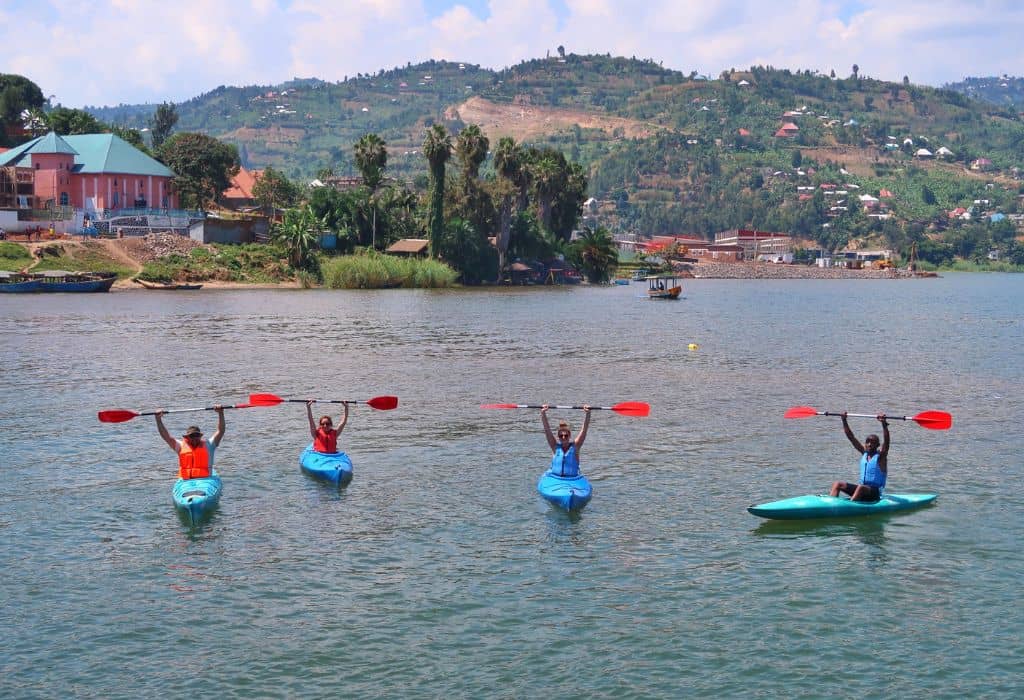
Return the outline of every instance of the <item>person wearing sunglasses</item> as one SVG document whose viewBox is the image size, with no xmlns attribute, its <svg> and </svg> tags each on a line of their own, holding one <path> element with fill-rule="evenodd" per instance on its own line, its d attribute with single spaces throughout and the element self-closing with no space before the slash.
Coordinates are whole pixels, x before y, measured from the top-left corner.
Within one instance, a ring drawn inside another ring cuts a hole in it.
<svg viewBox="0 0 1024 700">
<path fill-rule="evenodd" d="M 560 421 L 556 432 L 552 432 L 548 418 L 549 404 L 544 404 L 541 409 L 541 418 L 547 441 L 553 453 L 550 472 L 558 476 L 573 477 L 580 475 L 579 464 L 579 454 L 587 434 L 592 411 L 588 403 L 583 406 L 585 416 L 583 426 L 575 439 L 571 439 L 571 432 L 569 424 L 564 421 Z"/>
<path fill-rule="evenodd" d="M 877 434 L 871 434 L 866 437 L 863 446 L 857 439 L 847 423 L 847 412 L 840 413 L 845 434 L 855 449 L 861 454 L 860 467 L 860 484 L 838 481 L 834 482 L 829 495 L 836 497 L 842 492 L 848 494 L 852 501 L 874 502 L 881 498 L 887 476 L 887 456 L 890 444 L 890 435 L 885 414 L 879 414 L 877 418 L 882 424 L 884 440 L 881 445 Z"/>
<path fill-rule="evenodd" d="M 183 479 L 204 478 L 212 475 L 215 449 L 219 446 L 226 429 L 223 406 L 217 405 L 212 408 L 218 412 L 218 423 L 217 430 L 211 439 L 204 439 L 203 434 L 198 426 L 188 426 L 180 441 L 172 438 L 162 420 L 165 410 L 159 410 L 154 414 L 160 435 L 172 450 L 177 453 L 179 458 L 179 477 Z"/>
<path fill-rule="evenodd" d="M 318 453 L 333 454 L 338 452 L 337 441 L 339 435 L 347 423 L 349 412 L 348 404 L 343 404 L 343 412 L 339 419 L 338 428 L 334 428 L 330 416 L 324 415 L 320 417 L 318 424 L 314 422 L 312 411 L 313 400 L 308 400 L 306 404 L 310 433 L 313 439 L 313 450 Z"/>
</svg>

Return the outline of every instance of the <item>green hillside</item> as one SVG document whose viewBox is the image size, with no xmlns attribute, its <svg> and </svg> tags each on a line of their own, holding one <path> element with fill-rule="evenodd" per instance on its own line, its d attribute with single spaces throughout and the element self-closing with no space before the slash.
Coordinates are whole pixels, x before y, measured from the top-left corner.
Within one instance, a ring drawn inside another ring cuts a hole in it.
<svg viewBox="0 0 1024 700">
<path fill-rule="evenodd" d="M 295 179 L 308 179 L 327 167 L 337 174 L 355 174 L 352 144 L 363 134 L 375 132 L 389 144 L 388 174 L 410 181 L 427 170 L 420 150 L 426 126 L 441 120 L 454 132 L 465 126 L 450 110 L 475 97 L 474 107 L 534 114 L 528 144 L 553 146 L 587 169 L 590 195 L 600 203 L 590 221 L 620 232 L 706 234 L 736 226 L 784 230 L 814 238 L 872 236 L 894 227 L 944 229 L 954 208 L 970 209 L 973 217 L 1021 214 L 1024 126 L 1017 102 L 982 101 L 964 93 L 989 98 L 976 85 L 936 88 L 853 75 L 838 77 L 811 71 L 792 71 L 757 66 L 745 71 L 724 71 L 716 79 L 668 70 L 651 61 L 572 54 L 528 61 L 498 72 L 470 64 L 436 61 L 347 77 L 336 84 L 310 78 L 273 86 L 221 87 L 179 105 L 178 131 L 201 131 L 237 145 L 248 168 L 275 167 Z M 91 110 L 101 120 L 129 127 L 144 128 L 152 111 L 135 105 Z M 865 211 L 859 195 L 878 196 L 883 189 L 893 194 Z M 823 196 L 822 183 L 848 193 L 843 202 Z M 786 122 L 798 127 L 791 137 L 775 135 Z M 919 148 L 937 156 L 941 147 L 951 152 L 943 157 L 919 157 Z"/>
</svg>

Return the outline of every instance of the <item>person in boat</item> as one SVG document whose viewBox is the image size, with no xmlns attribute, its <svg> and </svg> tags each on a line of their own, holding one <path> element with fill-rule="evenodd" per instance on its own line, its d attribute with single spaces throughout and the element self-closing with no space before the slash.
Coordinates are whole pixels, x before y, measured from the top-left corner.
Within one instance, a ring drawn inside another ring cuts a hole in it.
<svg viewBox="0 0 1024 700">
<path fill-rule="evenodd" d="M 162 420 L 165 410 L 160 410 L 154 413 L 159 433 L 169 447 L 177 453 L 179 458 L 179 478 L 186 479 L 209 477 L 213 472 L 214 454 L 221 441 L 225 431 L 224 407 L 217 404 L 214 408 L 218 414 L 218 423 L 217 430 L 211 439 L 204 439 L 203 434 L 198 426 L 191 426 L 187 428 L 180 441 L 170 436 Z"/>
<path fill-rule="evenodd" d="M 882 425 L 884 440 L 880 443 L 878 435 L 872 433 L 866 437 L 863 446 L 850 429 L 847 420 L 847 412 L 841 414 L 844 431 L 852 446 L 861 454 L 860 467 L 860 483 L 851 483 L 840 481 L 834 482 L 829 495 L 836 497 L 841 492 L 848 494 L 851 500 L 871 502 L 877 501 L 881 498 L 887 476 L 887 456 L 890 444 L 890 435 L 885 414 L 880 414 L 876 417 Z"/>
<path fill-rule="evenodd" d="M 343 404 L 343 412 L 340 417 L 338 427 L 334 429 L 331 417 L 327 415 L 320 416 L 318 426 L 314 421 L 312 411 L 313 400 L 308 400 L 306 406 L 310 432 L 313 439 L 313 448 L 315 452 L 329 454 L 333 454 L 338 452 L 337 444 L 338 436 L 347 424 L 349 412 L 348 404 Z"/>
<path fill-rule="evenodd" d="M 553 453 L 550 471 L 553 475 L 571 477 L 579 476 L 579 454 L 587 434 L 591 415 L 590 405 L 584 405 L 583 409 L 585 416 L 583 425 L 576 438 L 572 440 L 570 425 L 562 420 L 558 425 L 556 433 L 552 432 L 547 414 L 549 409 L 548 404 L 544 404 L 541 409 L 541 418 L 546 438 Z"/>
</svg>

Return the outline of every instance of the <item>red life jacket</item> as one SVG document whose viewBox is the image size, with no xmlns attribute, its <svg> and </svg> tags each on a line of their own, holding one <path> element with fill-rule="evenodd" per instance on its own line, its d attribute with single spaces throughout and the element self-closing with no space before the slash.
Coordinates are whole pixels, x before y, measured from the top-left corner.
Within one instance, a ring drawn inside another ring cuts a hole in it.
<svg viewBox="0 0 1024 700">
<path fill-rule="evenodd" d="M 337 442 L 338 434 L 337 430 L 333 429 L 324 430 L 323 428 L 317 428 L 313 447 L 314 451 L 321 453 L 337 453 Z"/>
<path fill-rule="evenodd" d="M 211 476 L 209 453 L 205 439 L 197 447 L 193 449 L 186 440 L 182 440 L 179 452 L 179 477 L 183 479 L 202 478 Z"/>
</svg>

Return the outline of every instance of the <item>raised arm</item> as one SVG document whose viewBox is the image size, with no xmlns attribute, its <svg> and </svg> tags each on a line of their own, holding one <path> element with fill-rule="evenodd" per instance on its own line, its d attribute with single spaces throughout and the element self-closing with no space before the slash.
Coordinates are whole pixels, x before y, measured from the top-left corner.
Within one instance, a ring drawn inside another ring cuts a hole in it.
<svg viewBox="0 0 1024 700">
<path fill-rule="evenodd" d="M 339 422 L 337 426 L 336 431 L 340 434 L 346 425 L 349 415 L 349 406 L 346 402 L 343 406 L 343 412 L 339 418 Z"/>
<path fill-rule="evenodd" d="M 588 403 L 583 406 L 584 414 L 584 420 L 583 425 L 574 442 L 577 454 L 579 454 L 586 437 L 588 430 L 591 417 L 591 409 Z"/>
<path fill-rule="evenodd" d="M 547 441 L 552 452 L 554 452 L 557 445 L 555 437 L 550 427 L 548 417 L 547 415 L 549 408 L 548 404 L 544 404 L 541 409 L 540 413 L 545 434 Z"/>
<path fill-rule="evenodd" d="M 890 434 L 887 420 L 885 414 L 878 414 L 878 420 L 882 423 L 883 437 L 883 441 L 879 451 L 879 458 L 878 463 L 879 467 L 883 472 L 887 472 L 887 456 L 890 445 Z"/>
<path fill-rule="evenodd" d="M 216 447 L 218 447 L 225 432 L 226 426 L 223 406 L 218 404 L 214 407 L 218 414 L 218 424 L 216 432 L 211 439 L 211 443 Z"/>
<path fill-rule="evenodd" d="M 154 415 L 160 436 L 166 442 L 170 448 L 176 452 L 180 452 L 180 446 L 177 440 L 172 437 L 167 430 L 162 420 L 162 417 L 166 411 L 160 410 L 156 411 Z"/>
<path fill-rule="evenodd" d="M 847 417 L 847 412 L 844 411 L 840 414 L 844 431 L 846 436 L 855 449 L 861 454 L 865 453 L 865 449 L 860 441 L 855 436 L 848 424 Z"/>
<path fill-rule="evenodd" d="M 314 402 L 314 400 L 307 400 L 306 404 L 307 410 L 307 414 L 309 426 L 309 430 L 312 438 L 315 439 L 317 432 L 317 427 L 314 420 L 312 412 L 312 405 Z"/>
</svg>

